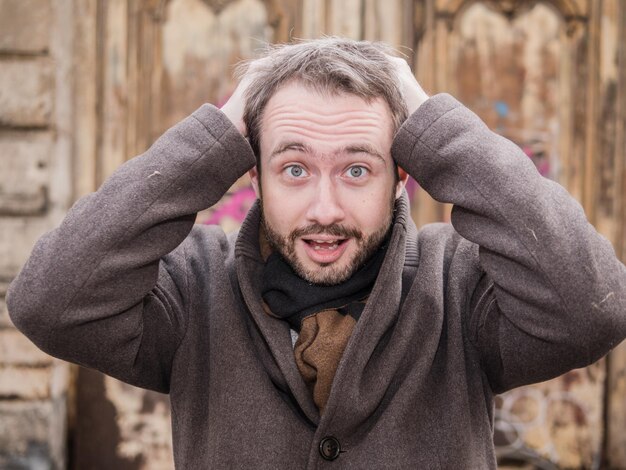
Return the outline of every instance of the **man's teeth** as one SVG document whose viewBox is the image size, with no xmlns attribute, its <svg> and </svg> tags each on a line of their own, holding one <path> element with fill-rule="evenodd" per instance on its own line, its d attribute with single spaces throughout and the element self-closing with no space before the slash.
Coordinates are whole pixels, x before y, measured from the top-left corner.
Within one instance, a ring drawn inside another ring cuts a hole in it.
<svg viewBox="0 0 626 470">
<path fill-rule="evenodd" d="M 338 245 L 337 243 L 331 244 L 333 245 L 325 244 L 328 245 L 323 247 L 317 244 L 313 247 L 316 251 L 321 249 L 330 250 L 336 249 Z"/>
<path fill-rule="evenodd" d="M 322 249 L 327 250 L 333 250 L 337 248 L 338 246 L 338 241 L 313 240 L 314 245 L 313 246 L 314 250 L 320 250 Z"/>
</svg>

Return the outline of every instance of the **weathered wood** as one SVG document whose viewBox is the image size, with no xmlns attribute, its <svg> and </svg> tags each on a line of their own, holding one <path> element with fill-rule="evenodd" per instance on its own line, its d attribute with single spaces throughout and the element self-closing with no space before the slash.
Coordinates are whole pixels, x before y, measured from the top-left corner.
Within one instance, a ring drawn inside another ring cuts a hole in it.
<svg viewBox="0 0 626 470">
<path fill-rule="evenodd" d="M 362 28 L 363 32 L 360 38 L 375 41 L 382 41 L 396 47 L 405 45 L 405 29 L 406 25 L 403 20 L 405 14 L 406 8 L 404 0 L 390 0 L 386 2 L 381 2 L 377 0 L 365 0 L 363 7 L 364 9 L 364 15 Z"/>
<path fill-rule="evenodd" d="M 272 43 L 287 43 L 295 39 L 303 38 L 302 27 L 304 15 L 302 11 L 303 3 L 299 1 L 295 2 L 291 0 L 265 0 L 267 8 L 268 25 L 273 31 Z"/>
<path fill-rule="evenodd" d="M 573 190 L 575 184 L 570 179 L 569 170 L 572 166 L 574 122 L 573 114 L 575 97 L 574 92 L 574 78 L 573 80 L 575 57 L 575 39 L 574 34 L 568 34 L 566 29 L 559 32 L 559 40 L 562 46 L 562 50 L 560 55 L 558 75 L 560 84 L 555 91 L 557 95 L 556 101 L 557 105 L 556 116 L 559 128 L 557 149 L 560 163 L 555 170 L 555 180 L 560 182 L 564 186 L 568 188 L 573 196 L 580 198 L 580 194 Z"/>
<path fill-rule="evenodd" d="M 613 468 L 617 469 L 626 468 L 626 393 L 626 342 L 615 349 L 611 354 L 608 360 L 608 375 L 606 399 L 607 398 L 605 420 L 606 440 L 604 460 L 606 464 L 606 468 Z"/>
<path fill-rule="evenodd" d="M 302 0 L 302 11 L 303 15 L 302 20 L 302 38 L 307 39 L 316 38 L 328 33 L 326 21 L 327 17 L 327 5 L 330 0 Z"/>
<path fill-rule="evenodd" d="M 572 113 L 571 144 L 571 151 L 567 156 L 567 166 L 563 169 L 567 172 L 566 187 L 577 200 L 582 204 L 585 180 L 586 143 L 588 135 L 586 131 L 587 114 L 587 102 L 586 97 L 588 93 L 587 86 L 588 68 L 586 63 L 588 38 L 588 27 L 581 29 L 574 35 L 571 47 L 574 64 L 570 77 L 572 81 L 572 88 L 571 92 L 573 105 Z"/>
<path fill-rule="evenodd" d="M 617 163 L 617 169 L 619 185 L 617 189 L 618 198 L 616 212 L 617 216 L 620 221 L 616 235 L 616 248 L 618 255 L 625 264 L 626 262 L 626 48 L 622 46 L 626 43 L 626 6 L 623 2 L 619 2 L 618 12 L 615 19 L 618 23 L 618 46 L 617 50 L 618 84 L 616 115 L 615 156 L 615 160 Z M 623 465 L 626 467 L 626 460 Z M 626 439 L 624 447 L 626 449 Z"/>
<path fill-rule="evenodd" d="M 490 127 L 517 142 L 532 156 L 540 171 L 564 184 L 578 197 L 594 193 L 593 177 L 594 160 L 590 158 L 590 142 L 597 146 L 597 135 L 588 130 L 591 124 L 598 125 L 588 114 L 589 106 L 595 106 L 598 91 L 593 82 L 597 67 L 589 63 L 593 49 L 585 47 L 588 30 L 579 4 L 553 2 L 558 9 L 550 9 L 540 3 L 529 9 L 506 10 L 504 4 L 459 2 L 425 2 L 423 11 L 433 16 L 415 24 L 427 24 L 418 51 L 418 76 L 423 75 L 427 84 L 430 76 L 434 90 L 451 92 L 476 111 Z M 518 444 L 541 455 L 543 459 L 567 468 L 592 466 L 601 449 L 604 372 L 604 366 L 600 363 L 582 371 L 575 371 L 555 380 L 521 389 L 504 395 L 497 425 L 516 428 Z M 414 216 L 418 223 L 445 213 L 419 194 L 413 208 Z M 532 408 L 543 411 L 542 419 L 527 420 Z M 513 457 L 511 447 L 497 447 L 500 455 Z M 567 20 L 575 9 L 579 18 Z M 429 66 L 435 71 L 429 75 Z"/>
<path fill-rule="evenodd" d="M 588 73 L 586 87 L 586 120 L 585 124 L 586 136 L 583 196 L 582 202 L 589 220 L 593 225 L 596 221 L 596 208 L 594 204 L 594 198 L 597 187 L 594 176 L 597 164 L 597 143 L 598 125 L 599 69 L 600 41 L 601 2 L 591 2 L 590 21 L 588 31 L 586 64 Z"/>
<path fill-rule="evenodd" d="M 166 19 L 162 28 L 163 50 L 161 56 L 163 63 L 162 83 L 158 92 L 162 101 L 162 125 L 171 125 L 181 119 L 192 111 L 202 102 L 209 102 L 219 105 L 223 103 L 234 89 L 235 81 L 232 76 L 233 65 L 241 59 L 249 58 L 270 39 L 267 34 L 267 12 L 263 3 L 258 0 L 241 0 L 230 4 L 217 16 L 199 0 L 177 0 L 171 2 L 168 6 Z"/>
<path fill-rule="evenodd" d="M 595 124 L 597 131 L 594 148 L 595 157 L 592 174 L 594 181 L 593 205 L 595 209 L 595 227 L 615 245 L 619 222 L 619 206 L 623 152 L 620 158 L 616 158 L 616 145 L 619 141 L 618 132 L 618 77 L 617 48 L 619 43 L 617 22 L 610 19 L 617 17 L 618 3 L 613 0 L 602 1 L 602 8 L 600 12 L 600 22 L 602 26 L 599 34 L 598 55 L 598 96 L 597 100 L 598 118 Z"/>
<path fill-rule="evenodd" d="M 617 90 L 615 98 L 615 124 L 614 147 L 616 194 L 614 214 L 616 224 L 614 246 L 622 261 L 626 263 L 626 50 L 623 46 L 626 42 L 626 4 L 618 0 L 614 0 L 613 5 L 612 18 L 605 18 L 605 23 L 614 20 L 617 26 L 615 56 Z M 606 400 L 605 426 L 606 436 L 604 461 L 606 468 L 626 468 L 626 343 L 623 343 L 610 354 L 608 361 L 608 371 L 607 390 L 605 394 Z"/>
<path fill-rule="evenodd" d="M 98 129 L 98 118 L 96 113 L 98 98 L 97 91 L 98 73 L 96 56 L 97 48 L 96 42 L 97 20 L 97 3 L 90 0 L 75 0 L 76 13 L 74 20 L 75 35 L 82 40 L 74 42 L 74 55 L 73 60 L 74 76 L 74 87 L 78 92 L 74 94 L 73 145 L 73 199 L 75 200 L 97 189 L 98 182 L 96 176 Z"/>
<path fill-rule="evenodd" d="M 327 24 L 329 34 L 355 39 L 361 39 L 363 34 L 363 0 L 332 0 L 330 9 L 327 12 L 329 20 Z"/>
<path fill-rule="evenodd" d="M 97 178 L 99 183 L 103 181 L 118 167 L 127 159 L 126 148 L 126 135 L 127 125 L 126 102 L 128 94 L 127 82 L 128 4 L 126 0 L 105 0 L 105 13 L 103 20 L 103 31 L 104 53 L 102 66 L 101 111 L 101 117 L 99 133 L 101 137 L 97 167 Z"/>
</svg>

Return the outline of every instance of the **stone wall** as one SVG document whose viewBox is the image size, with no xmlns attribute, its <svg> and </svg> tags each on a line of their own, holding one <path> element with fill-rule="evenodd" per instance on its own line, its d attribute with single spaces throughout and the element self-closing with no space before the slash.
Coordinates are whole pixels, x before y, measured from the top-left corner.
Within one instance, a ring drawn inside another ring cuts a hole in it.
<svg viewBox="0 0 626 470">
<path fill-rule="evenodd" d="M 66 465 L 67 396 L 69 384 L 69 366 L 42 353 L 14 328 L 8 316 L 4 298 L 7 286 L 27 257 L 36 239 L 45 231 L 56 225 L 68 208 L 70 201 L 70 104 L 71 86 L 69 64 L 72 39 L 62 28 L 63 17 L 71 13 L 71 2 L 56 0 L 0 0 L 0 468 L 22 468 L 63 469 Z"/>
</svg>

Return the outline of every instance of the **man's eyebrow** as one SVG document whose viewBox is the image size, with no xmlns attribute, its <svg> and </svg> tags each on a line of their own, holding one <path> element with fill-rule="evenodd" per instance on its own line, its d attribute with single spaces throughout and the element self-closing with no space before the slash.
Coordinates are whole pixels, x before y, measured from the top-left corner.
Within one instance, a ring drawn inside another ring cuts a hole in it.
<svg viewBox="0 0 626 470">
<path fill-rule="evenodd" d="M 363 153 L 386 162 L 383 156 L 376 148 L 369 144 L 353 144 L 345 147 L 338 152 L 338 154 L 343 154 L 341 153 L 350 154 Z M 290 150 L 306 153 L 311 153 L 312 151 L 310 147 L 303 143 L 298 141 L 289 141 L 280 144 L 270 155 L 270 159 L 283 153 Z"/>
<path fill-rule="evenodd" d="M 302 152 L 307 152 L 311 149 L 307 146 L 301 142 L 293 141 L 289 142 L 281 143 L 270 155 L 270 159 L 288 150 L 294 150 Z"/>
<path fill-rule="evenodd" d="M 364 153 L 380 159 L 384 162 L 385 160 L 383 156 L 377 149 L 372 146 L 368 144 L 359 144 L 355 145 L 351 145 L 344 148 L 344 153 Z"/>
</svg>

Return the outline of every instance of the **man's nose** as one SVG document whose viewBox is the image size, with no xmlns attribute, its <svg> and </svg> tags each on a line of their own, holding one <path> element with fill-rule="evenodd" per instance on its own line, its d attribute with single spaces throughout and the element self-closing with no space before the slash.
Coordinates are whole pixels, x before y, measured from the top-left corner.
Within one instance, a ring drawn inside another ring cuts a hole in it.
<svg viewBox="0 0 626 470">
<path fill-rule="evenodd" d="M 329 178 L 321 178 L 312 197 L 307 213 L 307 217 L 310 222 L 315 222 L 322 225 L 328 225 L 342 221 L 345 215 L 340 198 L 338 193 L 338 189 Z"/>
</svg>

